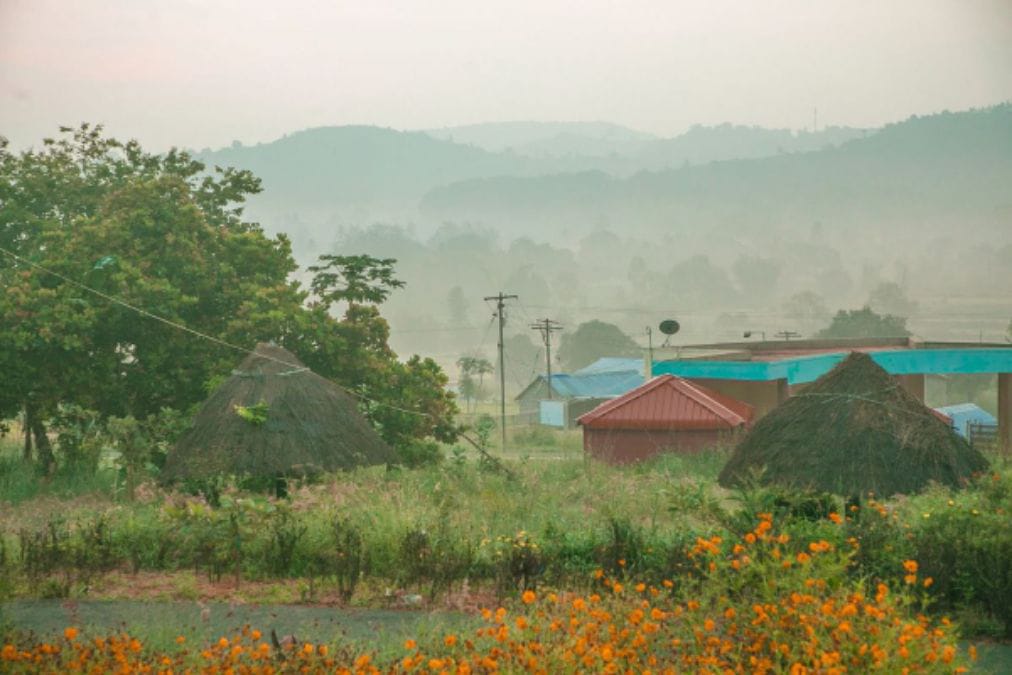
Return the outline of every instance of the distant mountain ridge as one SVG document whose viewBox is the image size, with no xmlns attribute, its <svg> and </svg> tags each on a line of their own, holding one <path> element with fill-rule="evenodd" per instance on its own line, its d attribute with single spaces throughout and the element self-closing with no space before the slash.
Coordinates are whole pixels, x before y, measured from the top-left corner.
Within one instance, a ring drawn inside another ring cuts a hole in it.
<svg viewBox="0 0 1012 675">
<path fill-rule="evenodd" d="M 785 231 L 816 222 L 843 227 L 900 224 L 911 227 L 962 221 L 990 226 L 1007 222 L 1011 207 L 1007 186 L 1012 184 L 1012 106 L 1005 104 L 984 109 L 911 118 L 873 131 L 832 127 L 813 133 L 734 126 L 694 127 L 676 138 L 662 139 L 606 123 L 507 123 L 437 130 L 443 136 L 500 145 L 514 141 L 538 151 L 496 151 L 432 136 L 437 132 L 400 131 L 369 126 L 323 127 L 301 131 L 269 143 L 233 146 L 196 155 L 209 164 L 248 168 L 263 180 L 264 192 L 250 200 L 248 213 L 272 231 L 291 232 L 297 250 L 302 242 L 330 242 L 337 228 L 382 222 L 409 224 L 430 230 L 447 221 L 495 228 L 508 236 L 550 236 L 611 224 L 644 232 L 716 227 L 729 232 Z M 624 143 L 625 152 L 595 157 L 595 143 Z M 564 147 L 573 146 L 568 154 L 548 154 Z"/>
<path fill-rule="evenodd" d="M 818 223 L 862 229 L 896 226 L 930 228 L 978 225 L 996 229 L 1012 223 L 1012 105 L 1004 104 L 987 109 L 910 118 L 863 137 L 817 151 L 747 159 L 727 160 L 618 177 L 599 172 L 535 177 L 511 176 L 469 180 L 432 190 L 422 202 L 421 211 L 429 219 L 480 223 L 494 228 L 523 222 L 533 231 L 576 226 L 581 223 L 604 222 L 645 231 L 716 227 L 729 232 L 758 234 Z"/>
</svg>

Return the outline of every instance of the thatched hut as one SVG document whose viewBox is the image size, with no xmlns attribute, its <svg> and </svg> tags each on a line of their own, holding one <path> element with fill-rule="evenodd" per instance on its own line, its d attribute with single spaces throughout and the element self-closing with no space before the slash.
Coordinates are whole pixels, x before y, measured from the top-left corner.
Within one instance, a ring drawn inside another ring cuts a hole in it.
<svg viewBox="0 0 1012 675">
<path fill-rule="evenodd" d="M 358 410 L 354 399 L 338 386 L 310 371 L 294 355 L 280 347 L 261 343 L 228 379 L 218 387 L 200 409 L 191 427 L 168 453 L 163 476 L 169 480 L 224 474 L 270 477 L 349 468 L 395 461 L 394 454 Z"/>
<path fill-rule="evenodd" d="M 951 428 L 864 353 L 854 352 L 828 373 L 761 419 L 738 445 L 719 477 L 720 484 L 733 487 L 758 475 L 761 482 L 836 493 L 847 496 L 909 494 L 924 488 L 931 481 L 954 487 L 962 485 L 972 474 L 986 470 L 989 465 L 984 457 L 953 432 Z"/>
</svg>

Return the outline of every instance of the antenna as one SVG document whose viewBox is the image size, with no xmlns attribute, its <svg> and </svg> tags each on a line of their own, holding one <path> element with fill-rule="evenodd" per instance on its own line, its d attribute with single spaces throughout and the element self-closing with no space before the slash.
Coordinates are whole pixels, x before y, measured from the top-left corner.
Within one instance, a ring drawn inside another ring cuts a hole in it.
<svg viewBox="0 0 1012 675">
<path fill-rule="evenodd" d="M 670 337 L 679 332 L 680 328 L 680 325 L 678 321 L 673 319 L 668 319 L 660 322 L 659 327 L 660 332 L 666 336 L 667 336 L 662 346 L 668 346 L 670 339 Z"/>
</svg>

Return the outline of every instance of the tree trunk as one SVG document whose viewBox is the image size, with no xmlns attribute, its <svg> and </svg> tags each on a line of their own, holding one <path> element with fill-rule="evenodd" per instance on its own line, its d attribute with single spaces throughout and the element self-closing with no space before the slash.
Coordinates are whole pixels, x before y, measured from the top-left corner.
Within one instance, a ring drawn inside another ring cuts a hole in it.
<svg viewBox="0 0 1012 675">
<path fill-rule="evenodd" d="M 32 437 L 32 426 L 34 415 L 33 407 L 29 404 L 26 404 L 25 409 L 23 426 L 24 438 L 23 459 L 26 461 L 31 461 L 33 452 Z"/>
<path fill-rule="evenodd" d="M 37 451 L 37 455 L 38 461 L 45 474 L 50 474 L 55 467 L 55 460 L 52 447 L 47 435 L 44 422 L 38 414 L 34 414 L 32 418 L 32 425 L 31 429 Z"/>
</svg>

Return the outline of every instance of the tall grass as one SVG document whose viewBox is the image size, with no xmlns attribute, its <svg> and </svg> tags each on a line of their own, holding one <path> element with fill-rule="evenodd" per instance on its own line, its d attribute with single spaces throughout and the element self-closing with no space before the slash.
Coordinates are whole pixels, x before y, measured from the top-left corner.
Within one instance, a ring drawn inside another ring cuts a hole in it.
<svg viewBox="0 0 1012 675">
<path fill-rule="evenodd" d="M 0 503 L 19 504 L 43 496 L 57 497 L 63 499 L 92 494 L 113 495 L 116 483 L 115 471 L 111 469 L 103 469 L 94 473 L 71 471 L 58 471 L 50 476 L 42 475 L 34 464 L 22 460 L 20 444 L 8 437 L 0 439 Z"/>
</svg>

